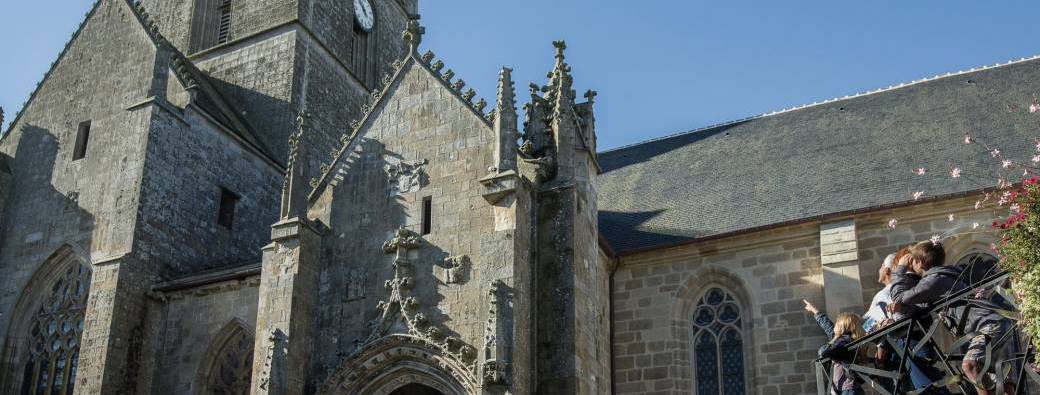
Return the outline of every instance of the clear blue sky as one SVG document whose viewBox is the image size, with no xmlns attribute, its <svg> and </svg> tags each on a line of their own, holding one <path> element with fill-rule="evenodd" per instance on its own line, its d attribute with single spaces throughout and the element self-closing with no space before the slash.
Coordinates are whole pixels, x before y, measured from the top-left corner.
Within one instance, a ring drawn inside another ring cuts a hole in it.
<svg viewBox="0 0 1040 395">
<path fill-rule="evenodd" d="M 498 68 L 511 65 L 521 91 L 532 80 L 542 83 L 552 63 L 552 39 L 566 39 L 578 91 L 598 89 L 597 121 L 601 148 L 615 147 L 690 129 L 948 72 L 1040 54 L 1040 1 L 817 1 L 591 0 L 525 0 L 521 1 L 419 0 L 427 35 L 423 46 L 431 49 L 484 97 L 493 98 Z M 6 109 L 9 123 L 88 10 L 93 0 L 68 0 L 59 2 L 9 1 L 0 15 L 0 105 Z"/>
</svg>

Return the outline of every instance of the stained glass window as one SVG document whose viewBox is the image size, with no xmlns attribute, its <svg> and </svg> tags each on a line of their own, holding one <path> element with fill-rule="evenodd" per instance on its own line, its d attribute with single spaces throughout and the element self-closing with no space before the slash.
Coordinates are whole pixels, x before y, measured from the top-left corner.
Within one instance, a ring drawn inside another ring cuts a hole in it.
<svg viewBox="0 0 1040 395">
<path fill-rule="evenodd" d="M 699 301 L 693 317 L 694 330 L 693 335 L 694 365 L 697 395 L 744 395 L 745 389 L 742 324 L 741 309 L 732 295 L 720 288 L 710 288 Z"/>
<path fill-rule="evenodd" d="M 21 394 L 72 394 L 78 365 L 78 354 L 90 281 L 90 267 L 77 264 L 71 267 L 55 282 L 42 306 L 32 318 L 32 323 L 29 335 L 29 359 L 26 364 Z"/>
<path fill-rule="evenodd" d="M 239 326 L 234 326 L 230 334 L 223 336 L 222 341 L 217 347 L 217 352 L 208 373 L 205 393 L 221 395 L 249 395 L 252 369 L 254 340 L 247 331 Z"/>
</svg>

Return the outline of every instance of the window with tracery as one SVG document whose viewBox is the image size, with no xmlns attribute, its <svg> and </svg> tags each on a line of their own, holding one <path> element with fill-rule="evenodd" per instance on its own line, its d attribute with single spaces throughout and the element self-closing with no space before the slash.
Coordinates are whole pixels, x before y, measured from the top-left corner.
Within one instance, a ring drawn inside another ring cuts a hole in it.
<svg viewBox="0 0 1040 395">
<path fill-rule="evenodd" d="M 90 268 L 84 265 L 74 264 L 54 284 L 42 306 L 32 318 L 32 323 L 29 335 L 29 359 L 26 364 L 22 389 L 22 394 L 71 394 L 77 373 L 79 349 L 90 282 Z"/>
<path fill-rule="evenodd" d="M 741 307 L 730 293 L 720 288 L 710 288 L 698 302 L 693 319 L 694 328 L 693 333 L 694 366 L 696 382 L 697 395 L 740 395 L 745 394 L 744 348 L 742 313 Z"/>
<path fill-rule="evenodd" d="M 222 395 L 241 395 L 249 394 L 250 388 L 253 358 L 253 351 L 254 341 L 252 336 L 239 326 L 235 326 L 230 335 L 224 336 L 222 343 L 218 345 L 217 352 L 206 376 L 206 389 L 202 393 Z"/>
</svg>

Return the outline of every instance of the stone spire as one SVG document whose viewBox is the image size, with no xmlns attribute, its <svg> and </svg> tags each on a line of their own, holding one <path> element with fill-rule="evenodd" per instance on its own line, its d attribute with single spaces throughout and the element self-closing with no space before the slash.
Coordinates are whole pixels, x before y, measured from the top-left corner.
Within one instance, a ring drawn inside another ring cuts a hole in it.
<svg viewBox="0 0 1040 395">
<path fill-rule="evenodd" d="M 497 108 L 494 123 L 494 129 L 496 133 L 496 148 L 494 161 L 497 172 L 502 172 L 510 170 L 516 170 L 516 163 L 518 131 L 518 117 L 516 108 L 515 89 L 511 74 L 513 69 L 503 67 L 500 74 L 497 96 Z"/>
<path fill-rule="evenodd" d="M 299 215 L 305 209 L 308 190 L 305 178 L 307 160 L 299 158 L 300 144 L 305 131 L 310 128 L 310 114 L 301 112 L 297 119 L 297 129 L 290 135 L 288 143 L 289 151 L 282 195 L 281 218 L 286 219 Z"/>
</svg>

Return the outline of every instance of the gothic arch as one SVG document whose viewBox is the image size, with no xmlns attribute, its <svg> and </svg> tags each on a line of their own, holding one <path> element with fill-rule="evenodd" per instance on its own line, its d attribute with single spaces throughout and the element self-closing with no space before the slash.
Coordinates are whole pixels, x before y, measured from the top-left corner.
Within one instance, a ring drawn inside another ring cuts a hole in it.
<svg viewBox="0 0 1040 395">
<path fill-rule="evenodd" d="M 89 280 L 91 271 L 89 256 L 83 249 L 71 244 L 64 244 L 53 252 L 36 270 L 23 288 L 13 309 L 4 341 L 3 356 L 0 375 L 3 385 L 0 389 L 2 393 L 18 393 L 22 388 L 26 373 L 26 367 L 33 353 L 30 349 L 30 343 L 34 338 L 32 331 L 45 301 L 49 301 L 58 291 L 58 285 L 69 286 L 76 289 L 67 288 L 79 301 L 75 307 L 84 313 L 87 296 L 90 287 Z M 56 332 L 67 333 L 61 337 L 67 342 L 60 349 L 70 348 L 72 353 L 78 353 L 79 332 L 83 326 L 66 328 L 63 322 Z M 86 284 L 64 284 L 64 280 L 70 276 L 77 282 L 85 276 Z M 75 356 L 66 360 L 75 361 Z"/>
<path fill-rule="evenodd" d="M 421 384 L 434 389 L 446 395 L 461 395 L 473 393 L 477 387 L 477 382 L 472 373 L 473 367 L 458 360 L 437 344 L 416 336 L 406 335 L 389 335 L 364 346 L 345 360 L 330 376 L 318 393 L 325 395 L 387 395 L 397 389 L 413 383 Z"/>
<path fill-rule="evenodd" d="M 222 394 L 249 393 L 252 373 L 254 334 L 247 324 L 238 318 L 234 318 L 221 329 L 214 337 L 200 362 L 193 389 L 195 394 Z"/>
<path fill-rule="evenodd" d="M 741 336 L 743 357 L 744 387 L 745 393 L 755 393 L 755 354 L 752 306 L 755 306 L 744 281 L 739 277 L 724 269 L 713 266 L 706 266 L 690 274 L 676 291 L 671 322 L 671 328 L 673 339 L 678 346 L 673 359 L 678 362 L 680 374 L 679 379 L 688 382 L 690 391 L 696 393 L 696 380 L 694 372 L 694 354 L 692 345 L 699 330 L 694 324 L 694 315 L 698 308 L 698 304 L 709 290 L 716 288 L 721 289 L 733 297 L 734 301 L 739 307 L 739 318 L 741 325 L 737 329 Z"/>
</svg>

